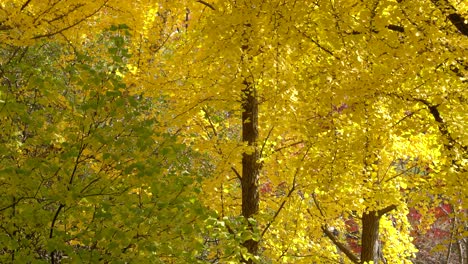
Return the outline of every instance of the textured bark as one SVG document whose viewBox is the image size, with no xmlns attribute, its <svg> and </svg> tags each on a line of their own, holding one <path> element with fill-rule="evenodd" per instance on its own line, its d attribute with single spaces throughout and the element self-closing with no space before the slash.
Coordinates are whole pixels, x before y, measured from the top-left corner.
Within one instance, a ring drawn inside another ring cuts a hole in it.
<svg viewBox="0 0 468 264">
<path fill-rule="evenodd" d="M 252 59 L 251 54 L 250 39 L 253 35 L 252 26 L 248 21 L 244 25 L 244 31 L 242 35 L 243 39 L 241 47 L 242 53 L 242 65 L 245 70 L 243 73 L 242 105 L 242 141 L 245 142 L 250 149 L 242 154 L 242 176 L 241 180 L 242 194 L 242 216 L 247 220 L 255 215 L 259 209 L 259 202 L 258 179 L 260 167 L 259 164 L 259 155 L 257 147 L 258 133 L 258 101 L 253 79 L 248 70 Z M 251 255 L 258 255 L 258 241 L 250 239 L 242 243 Z M 250 260 L 242 259 L 243 263 L 254 263 Z M 253 232 L 253 227 L 249 222 L 249 229 Z"/>
<path fill-rule="evenodd" d="M 242 191 L 242 215 L 247 219 L 251 217 L 258 212 L 259 208 L 258 175 L 259 175 L 258 156 L 258 151 L 256 147 L 256 142 L 258 138 L 258 102 L 256 96 L 255 90 L 248 81 L 244 82 L 245 87 L 242 92 L 243 93 L 242 114 L 242 140 L 248 144 L 248 146 L 255 148 L 252 152 L 244 153 L 242 157 L 242 177 L 241 181 Z M 258 254 L 258 242 L 251 239 L 244 242 L 244 246 L 247 248 L 248 252 L 254 255 Z M 246 261 L 245 262 L 250 263 L 250 261 Z"/>
<path fill-rule="evenodd" d="M 381 217 L 387 213 L 391 211 L 396 209 L 396 205 L 391 205 L 387 207 L 377 211 L 370 211 L 363 214 L 362 219 L 362 232 L 361 243 L 362 247 L 361 254 L 361 263 L 372 261 L 376 264 L 379 263 L 379 258 L 381 257 L 379 253 L 380 242 L 379 241 L 379 222 Z"/>
<path fill-rule="evenodd" d="M 378 248 L 379 250 L 379 225 L 380 217 L 376 211 L 371 211 L 364 214 L 362 218 L 363 231 L 362 232 L 362 242 L 361 261 L 362 263 L 372 261 L 374 262 L 374 264 L 378 263 L 379 259 Z"/>
</svg>

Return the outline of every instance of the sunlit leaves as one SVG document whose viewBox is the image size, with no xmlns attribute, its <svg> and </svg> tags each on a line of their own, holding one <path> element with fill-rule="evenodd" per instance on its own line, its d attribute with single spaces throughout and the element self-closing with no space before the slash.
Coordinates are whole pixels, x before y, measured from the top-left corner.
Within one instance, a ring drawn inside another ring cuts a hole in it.
<svg viewBox="0 0 468 264">
<path fill-rule="evenodd" d="M 149 256 L 161 262 L 195 261 L 232 262 L 252 258 L 259 262 L 285 263 L 336 262 L 345 257 L 324 234 L 324 225 L 337 232 L 338 240 L 351 245 L 344 235 L 360 236 L 359 218 L 365 213 L 395 205 L 397 209 L 382 217 L 381 240 L 387 261 L 408 261 L 414 251 L 409 234 L 406 207 L 417 207 L 425 216 L 441 198 L 463 209 L 467 160 L 465 131 L 468 120 L 466 102 L 466 37 L 458 32 L 433 1 L 236 1 L 9 1 L 0 3 L 1 72 L 0 111 L 2 149 L 0 153 L 0 185 L 5 186 L 0 205 L 5 232 L 0 238 L 6 253 L 22 262 L 50 258 L 55 252 L 90 262 L 121 260 L 131 262 L 148 260 Z M 254 216 L 256 230 L 249 230 L 247 221 L 240 217 L 240 162 L 243 153 L 253 153 L 255 146 L 258 150 L 260 213 Z M 254 86 L 259 104 L 259 140 L 252 147 L 241 141 L 242 89 L 247 79 Z M 250 256 L 240 244 L 249 239 L 260 240 L 261 256 Z M 463 16 L 467 6 L 459 1 L 449 1 Z M 434 220 L 428 216 L 421 220 L 426 227 Z M 357 227 L 351 232 L 347 223 L 357 221 Z M 209 218 L 205 207 L 212 209 Z"/>
</svg>

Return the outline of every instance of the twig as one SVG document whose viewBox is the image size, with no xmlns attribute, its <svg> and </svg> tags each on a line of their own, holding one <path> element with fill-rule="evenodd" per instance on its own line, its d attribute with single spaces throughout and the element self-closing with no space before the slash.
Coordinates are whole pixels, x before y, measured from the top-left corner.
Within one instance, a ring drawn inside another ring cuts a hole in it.
<svg viewBox="0 0 468 264">
<path fill-rule="evenodd" d="M 22 6 L 20 10 L 21 11 L 22 11 L 28 6 L 31 1 L 32 0 L 27 0 Z"/>
<path fill-rule="evenodd" d="M 242 178 L 240 174 L 238 172 L 234 167 L 231 167 L 231 168 L 236 175 L 239 180 L 242 180 Z"/>
<path fill-rule="evenodd" d="M 304 32 L 300 30 L 296 27 L 296 30 L 313 43 L 319 48 L 323 51 L 334 57 L 334 58 L 339 60 L 340 58 L 336 56 L 333 52 L 326 48 L 321 45 L 318 41 L 314 39 L 310 36 L 308 35 Z"/>
<path fill-rule="evenodd" d="M 263 237 L 266 232 L 279 214 L 282 210 L 288 198 L 290 198 L 290 197 L 295 190 L 296 188 L 296 182 L 297 176 L 300 170 L 300 168 L 296 168 L 292 183 L 292 186 L 285 198 L 282 202 L 278 209 L 275 213 L 273 217 L 268 223 L 264 229 L 261 234 L 261 237 Z M 304 154 L 304 155 L 301 160 L 303 161 L 306 157 L 307 156 L 310 149 L 309 147 Z"/>
<path fill-rule="evenodd" d="M 81 23 L 87 19 L 93 16 L 99 12 L 107 3 L 110 0 L 107 0 L 107 1 L 92 13 L 86 16 L 72 24 L 61 29 L 55 32 L 34 36 L 32 39 L 37 39 L 41 38 L 55 36 L 53 35 L 59 34 Z"/>
<path fill-rule="evenodd" d="M 302 139 L 301 141 L 295 142 L 285 146 L 278 148 L 273 150 L 273 152 L 278 152 L 284 149 L 300 144 L 305 142 Z"/>
<path fill-rule="evenodd" d="M 197 0 L 197 2 L 202 4 L 213 10 L 216 10 L 214 6 L 211 4 L 202 0 Z"/>
<path fill-rule="evenodd" d="M 272 126 L 267 135 L 266 138 L 265 138 L 261 148 L 259 156 L 260 156 L 260 159 L 263 155 L 264 148 L 273 130 L 275 126 Z"/>
</svg>

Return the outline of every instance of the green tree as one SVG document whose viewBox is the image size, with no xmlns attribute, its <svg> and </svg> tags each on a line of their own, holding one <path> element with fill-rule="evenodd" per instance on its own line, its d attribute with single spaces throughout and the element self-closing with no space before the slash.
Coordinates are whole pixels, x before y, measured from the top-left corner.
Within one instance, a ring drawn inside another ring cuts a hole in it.
<svg viewBox="0 0 468 264">
<path fill-rule="evenodd" d="M 130 94 L 118 73 L 123 74 L 129 55 L 126 47 L 129 37 L 126 26 L 115 26 L 96 37 L 98 41 L 86 44 L 87 52 L 78 52 L 70 46 L 52 42 L 46 42 L 26 47 L 2 46 L 1 97 L 2 144 L 0 177 L 2 188 L 0 204 L 1 230 L 0 234 L 2 262 L 46 262 L 57 263 L 69 259 L 88 263 L 95 262 L 136 261 L 147 262 L 155 258 L 161 263 L 195 262 L 203 248 L 203 221 L 208 217 L 207 210 L 198 201 L 199 181 L 207 171 L 193 162 L 199 155 L 188 147 L 178 142 L 159 122 L 158 112 L 164 107 L 164 100 Z"/>
</svg>

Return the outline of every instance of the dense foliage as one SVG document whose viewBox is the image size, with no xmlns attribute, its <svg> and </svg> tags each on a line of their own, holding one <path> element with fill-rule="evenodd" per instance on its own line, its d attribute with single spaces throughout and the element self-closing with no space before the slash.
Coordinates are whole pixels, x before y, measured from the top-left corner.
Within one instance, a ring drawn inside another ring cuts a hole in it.
<svg viewBox="0 0 468 264">
<path fill-rule="evenodd" d="M 292 1 L 272 0 L 160 1 L 82 0 L 54 1 L 8 0 L 0 3 L 0 120 L 2 125 L 0 159 L 0 262 L 101 263 L 355 263 L 468 262 L 466 184 L 468 160 L 468 80 L 468 4 L 454 0 Z"/>
</svg>

